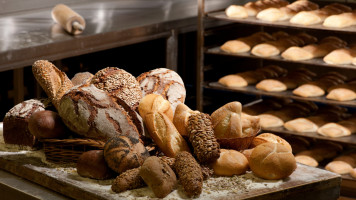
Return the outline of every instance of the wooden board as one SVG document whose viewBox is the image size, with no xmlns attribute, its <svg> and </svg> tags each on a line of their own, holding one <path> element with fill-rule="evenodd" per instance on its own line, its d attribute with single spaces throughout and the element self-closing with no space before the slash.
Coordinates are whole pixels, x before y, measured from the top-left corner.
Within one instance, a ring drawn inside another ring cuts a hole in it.
<svg viewBox="0 0 356 200">
<path fill-rule="evenodd" d="M 257 178 L 250 172 L 244 175 L 231 177 L 213 177 L 204 182 L 203 192 L 198 199 L 296 199 L 337 199 L 340 192 L 341 176 L 327 171 L 298 164 L 296 171 L 289 177 L 285 180 L 269 181 Z M 95 200 L 130 199 L 147 199 L 154 198 L 154 193 L 147 187 L 118 194 L 111 192 L 111 181 L 98 181 L 85 178 L 78 176 L 74 168 L 61 168 L 51 166 L 42 162 L 41 157 L 35 156 L 33 152 L 23 151 L 21 152 L 0 152 L 0 168 L 21 177 L 75 199 Z M 186 198 L 180 186 L 165 199 L 182 199 Z"/>
</svg>

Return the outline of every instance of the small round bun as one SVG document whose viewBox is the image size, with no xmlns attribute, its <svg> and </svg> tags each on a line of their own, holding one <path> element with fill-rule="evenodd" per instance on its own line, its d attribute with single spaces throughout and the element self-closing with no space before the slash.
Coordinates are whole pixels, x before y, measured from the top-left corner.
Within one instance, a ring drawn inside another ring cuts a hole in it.
<svg viewBox="0 0 356 200">
<path fill-rule="evenodd" d="M 348 163 L 343 161 L 333 161 L 329 163 L 325 166 L 326 171 L 327 170 L 338 174 L 347 174 L 351 172 L 351 170 L 353 170 L 352 166 Z"/>
<path fill-rule="evenodd" d="M 284 146 L 278 143 L 272 143 L 268 142 L 262 144 L 255 147 L 250 156 L 250 167 L 253 173 L 257 176 L 264 179 L 273 180 L 283 179 L 287 177 L 293 173 L 297 166 L 296 161 L 292 153 Z"/>
<path fill-rule="evenodd" d="M 287 141 L 280 137 L 274 134 L 270 133 L 263 133 L 257 136 L 253 139 L 250 147 L 253 148 L 261 144 L 268 142 L 274 143 L 278 143 L 284 146 L 292 152 L 292 148 L 290 144 Z"/>
<path fill-rule="evenodd" d="M 241 153 L 235 150 L 221 149 L 220 150 L 220 156 L 212 165 L 212 166 L 214 170 L 214 174 L 222 176 L 230 176 L 244 174 L 247 170 L 249 166 L 247 158 Z"/>
<path fill-rule="evenodd" d="M 114 177 L 115 173 L 109 168 L 104 158 L 103 150 L 93 150 L 85 152 L 79 157 L 79 158 L 77 162 L 77 172 L 80 176 L 94 179 L 103 180 L 108 179 Z"/>
<path fill-rule="evenodd" d="M 35 136 L 37 138 L 62 138 L 68 135 L 69 130 L 67 129 L 58 113 L 49 110 L 45 110 L 43 111 L 39 111 L 31 115 L 28 126 L 29 129 L 31 134 Z"/>
<path fill-rule="evenodd" d="M 318 161 L 311 157 L 312 156 L 304 155 L 297 155 L 295 156 L 296 162 L 306 165 L 313 167 L 317 167 L 319 165 Z"/>
</svg>

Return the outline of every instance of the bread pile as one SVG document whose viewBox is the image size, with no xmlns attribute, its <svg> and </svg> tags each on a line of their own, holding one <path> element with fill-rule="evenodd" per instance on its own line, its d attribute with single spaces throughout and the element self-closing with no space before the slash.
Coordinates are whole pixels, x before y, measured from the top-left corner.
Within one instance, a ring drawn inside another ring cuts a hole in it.
<svg viewBox="0 0 356 200">
<path fill-rule="evenodd" d="M 258 0 L 253 2 L 249 2 L 243 5 L 230 5 L 225 11 L 226 16 L 233 19 L 246 19 L 246 18 L 270 22 L 288 21 L 290 24 L 294 24 L 307 26 L 312 25 L 321 24 L 326 27 L 337 28 L 343 28 L 355 25 L 356 23 L 356 17 L 355 10 L 352 10 L 350 6 L 338 3 L 331 3 L 321 7 L 316 3 L 306 0 L 298 0 L 291 3 L 283 0 Z"/>
<path fill-rule="evenodd" d="M 94 74 L 82 73 L 75 75 L 72 80 L 49 61 L 40 60 L 33 63 L 33 73 L 48 96 L 48 100 L 29 100 L 17 105 L 8 112 L 4 120 L 4 134 L 5 142 L 34 147 L 43 139 L 48 138 L 60 139 L 73 138 L 88 138 L 105 142 L 104 150 L 92 150 L 84 152 L 76 162 L 78 175 L 94 179 L 106 179 L 115 178 L 112 189 L 115 193 L 146 186 L 150 188 L 159 199 L 165 197 L 181 183 L 186 197 L 197 197 L 202 191 L 203 180 L 212 175 L 229 176 L 243 174 L 250 168 L 257 176 L 267 179 L 282 179 L 287 177 L 297 168 L 289 145 L 282 139 L 271 134 L 266 137 L 256 136 L 260 130 L 259 117 L 243 114 L 240 102 L 231 102 L 221 107 L 211 114 L 194 111 L 184 104 L 185 94 L 184 83 L 177 73 L 171 70 L 160 68 L 142 74 L 136 78 L 124 70 L 113 67 L 107 67 Z M 238 151 L 249 149 L 251 153 L 248 157 Z M 272 73 L 272 69 L 279 69 L 272 66 L 271 71 L 263 73 Z M 48 107 L 50 101 L 55 107 Z"/>
</svg>

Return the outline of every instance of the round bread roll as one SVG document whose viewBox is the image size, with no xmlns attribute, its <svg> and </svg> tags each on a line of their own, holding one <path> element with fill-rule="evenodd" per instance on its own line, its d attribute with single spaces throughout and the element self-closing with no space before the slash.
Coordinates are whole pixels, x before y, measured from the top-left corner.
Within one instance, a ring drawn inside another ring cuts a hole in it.
<svg viewBox="0 0 356 200">
<path fill-rule="evenodd" d="M 89 84 L 91 81 L 94 75 L 92 73 L 88 72 L 79 72 L 78 74 L 77 72 L 71 80 L 71 82 L 72 82 L 74 86 L 79 85 L 85 84 Z"/>
<path fill-rule="evenodd" d="M 184 83 L 181 77 L 174 71 L 169 69 L 163 68 L 158 68 L 152 70 L 148 72 L 143 73 L 137 77 L 137 81 L 138 81 L 142 90 L 143 96 L 153 93 L 158 94 L 162 96 L 170 102 L 174 113 L 176 106 L 180 103 L 184 103 L 186 95 L 186 90 L 184 86 Z"/>
<path fill-rule="evenodd" d="M 114 67 L 107 67 L 97 72 L 92 79 L 91 82 L 93 84 L 98 88 L 102 90 L 107 91 L 111 96 L 120 101 L 123 101 L 134 110 L 138 107 L 139 103 L 143 97 L 141 89 L 139 84 L 134 76 L 122 69 Z"/>
<path fill-rule="evenodd" d="M 248 170 L 248 166 L 249 166 L 247 158 L 241 153 L 235 150 L 221 149 L 220 150 L 220 156 L 212 165 L 214 172 L 214 174 L 222 176 L 230 176 L 244 174 Z"/>
<path fill-rule="evenodd" d="M 356 168 L 355 168 L 350 171 L 350 175 L 354 178 L 356 178 Z"/>
<path fill-rule="evenodd" d="M 257 136 L 253 139 L 250 147 L 253 148 L 259 145 L 267 142 L 278 143 L 286 147 L 291 152 L 292 152 L 292 148 L 290 144 L 287 141 L 280 137 L 274 134 L 270 133 L 263 133 Z"/>
<path fill-rule="evenodd" d="M 251 154 L 253 150 L 253 148 L 251 149 L 246 149 L 242 151 L 242 153 L 247 159 L 248 161 L 250 158 Z"/>
<path fill-rule="evenodd" d="M 273 180 L 282 179 L 287 177 L 293 173 L 297 166 L 296 161 L 292 153 L 284 146 L 278 143 L 272 143 L 268 142 L 262 144 L 255 147 L 251 154 L 249 162 L 250 163 L 250 167 L 253 173 L 257 176 L 264 179 Z"/>
<path fill-rule="evenodd" d="M 152 190 L 156 196 L 157 197 L 159 198 L 163 198 L 167 196 L 175 187 L 177 183 L 177 178 L 174 172 L 169 166 L 168 164 L 164 162 L 159 158 L 155 156 L 150 156 L 152 157 L 147 158 L 141 167 L 139 173 L 142 178 L 145 182 Z"/>
<path fill-rule="evenodd" d="M 164 114 L 172 121 L 173 121 L 173 113 L 170 102 L 164 99 L 161 95 L 155 94 L 149 94 L 142 98 L 142 99 L 139 104 L 138 109 L 139 113 L 144 120 L 146 115 L 147 114 L 151 112 L 160 112 Z"/>
<path fill-rule="evenodd" d="M 333 161 L 329 163 L 325 166 L 326 171 L 327 170 L 338 174 L 347 174 L 351 172 L 351 170 L 353 170 L 352 166 L 348 163 L 343 161 Z"/>
<path fill-rule="evenodd" d="M 135 168 L 141 166 L 145 160 L 145 159 L 149 157 L 149 153 L 146 149 L 142 143 L 140 143 L 138 139 L 132 137 L 120 136 L 118 137 L 113 137 L 107 141 L 104 147 L 104 156 L 107 163 L 110 168 L 119 174 L 124 172 L 127 170 Z"/>
<path fill-rule="evenodd" d="M 295 156 L 296 162 L 306 165 L 313 167 L 317 167 L 319 165 L 318 161 L 313 158 L 313 157 L 306 155 L 297 155 Z"/>
<path fill-rule="evenodd" d="M 77 172 L 80 176 L 95 179 L 101 180 L 108 179 L 114 177 L 115 173 L 108 166 L 104 158 L 103 150 L 93 150 L 85 152 L 78 158 L 77 165 Z"/>
<path fill-rule="evenodd" d="M 29 129 L 31 134 L 38 138 L 62 138 L 67 136 L 69 132 L 69 131 L 64 124 L 58 113 L 49 110 L 45 110 L 43 111 L 39 111 L 31 115 L 28 126 Z"/>
<path fill-rule="evenodd" d="M 37 140 L 35 136 L 30 133 L 28 126 L 29 119 L 31 115 L 39 111 L 43 111 L 47 107 L 49 100 L 40 99 L 31 99 L 20 103 L 16 105 L 7 112 L 3 120 L 3 136 L 5 144 L 11 144 L 25 146 L 33 147 L 37 145 Z"/>
</svg>

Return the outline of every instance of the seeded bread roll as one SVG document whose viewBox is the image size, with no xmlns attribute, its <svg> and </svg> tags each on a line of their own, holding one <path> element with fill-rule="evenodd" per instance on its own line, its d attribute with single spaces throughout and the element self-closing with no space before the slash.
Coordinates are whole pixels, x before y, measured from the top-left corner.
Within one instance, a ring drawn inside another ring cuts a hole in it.
<svg viewBox="0 0 356 200">
<path fill-rule="evenodd" d="M 85 152 L 78 158 L 77 165 L 77 172 L 80 176 L 94 179 L 103 180 L 112 178 L 116 175 L 115 174 L 108 166 L 104 158 L 103 150 L 92 150 Z"/>
<path fill-rule="evenodd" d="M 162 96 L 170 102 L 174 113 L 176 106 L 180 103 L 184 103 L 186 95 L 186 90 L 182 79 L 177 73 L 172 70 L 164 68 L 158 68 L 147 72 L 146 72 L 137 77 L 137 81 L 138 81 L 142 90 L 143 96 L 153 93 L 158 94 Z"/>
<path fill-rule="evenodd" d="M 186 195 L 191 198 L 192 197 L 198 196 L 201 194 L 203 185 L 203 177 L 200 165 L 197 162 L 192 155 L 188 152 L 179 152 L 175 158 L 176 159 L 175 161 L 174 168 L 176 172 L 179 179 L 180 184 L 182 185 Z"/>
<path fill-rule="evenodd" d="M 156 196 L 157 197 L 159 198 L 163 198 L 167 196 L 176 186 L 177 182 L 177 178 L 173 170 L 169 167 L 167 163 L 164 162 L 159 158 L 155 156 L 150 156 L 152 157 L 147 158 L 141 167 L 139 173 L 142 178 L 145 182 L 152 190 Z"/>
<path fill-rule="evenodd" d="M 249 159 L 250 167 L 253 173 L 257 176 L 264 179 L 273 180 L 283 179 L 291 175 L 297 166 L 296 161 L 292 153 L 284 146 L 278 143 L 272 143 L 268 142 L 262 144 L 255 147 L 251 154 Z"/>
<path fill-rule="evenodd" d="M 113 137 L 108 141 L 106 143 L 104 147 L 104 156 L 107 163 L 110 168 L 119 174 L 124 172 L 130 169 L 136 168 L 142 165 L 145 160 L 150 156 L 148 152 L 142 143 L 140 143 L 138 139 L 130 137 L 122 136 L 117 137 Z"/>
<path fill-rule="evenodd" d="M 117 176 L 114 181 L 111 188 L 113 192 L 119 193 L 129 190 L 140 188 L 145 186 L 146 184 L 142 178 L 139 173 L 140 171 L 140 167 L 132 169 L 131 169 L 124 172 Z"/>
<path fill-rule="evenodd" d="M 74 86 L 80 85 L 83 84 L 89 84 L 94 75 L 92 73 L 88 72 L 79 72 L 78 74 L 77 72 L 71 80 Z"/>
<path fill-rule="evenodd" d="M 68 90 L 74 86 L 72 82 L 70 80 L 65 73 L 60 70 L 54 65 L 50 62 L 46 60 L 38 60 L 33 64 L 32 69 L 34 76 L 49 98 L 57 109 L 57 111 L 59 107 L 59 103 L 62 97 Z"/>
<path fill-rule="evenodd" d="M 16 105 L 7 112 L 3 120 L 3 132 L 4 142 L 7 144 L 13 144 L 17 145 L 33 147 L 37 145 L 37 140 L 35 136 L 31 134 L 28 125 L 30 117 L 35 113 L 40 111 L 44 111 L 48 104 L 48 100 L 42 99 L 43 100 L 35 99 L 30 99 Z"/>
<path fill-rule="evenodd" d="M 144 135 L 143 123 L 141 117 L 127 105 L 123 101 L 119 102 L 120 101 L 115 102 L 106 92 L 97 88 L 92 84 L 88 86 L 83 85 L 75 86 L 65 94 L 61 100 L 59 108 L 59 114 L 62 118 L 63 121 L 69 129 L 78 134 L 90 138 L 103 140 L 105 141 L 112 137 L 121 135 L 132 136 L 130 137 L 138 138 Z"/>
<path fill-rule="evenodd" d="M 141 89 L 137 81 L 134 76 L 122 69 L 114 67 L 107 67 L 97 72 L 92 79 L 91 82 L 93 84 L 98 88 L 102 90 L 107 91 L 110 95 L 116 99 L 123 101 L 134 110 L 138 107 L 139 103 L 143 97 Z"/>
<path fill-rule="evenodd" d="M 173 120 L 173 113 L 170 102 L 164 99 L 161 95 L 155 94 L 149 94 L 142 98 L 142 99 L 139 104 L 138 109 L 140 115 L 144 120 L 146 115 L 147 114 L 151 112 L 161 112 L 165 114 L 172 122 Z"/>
</svg>

